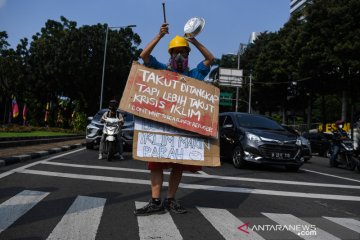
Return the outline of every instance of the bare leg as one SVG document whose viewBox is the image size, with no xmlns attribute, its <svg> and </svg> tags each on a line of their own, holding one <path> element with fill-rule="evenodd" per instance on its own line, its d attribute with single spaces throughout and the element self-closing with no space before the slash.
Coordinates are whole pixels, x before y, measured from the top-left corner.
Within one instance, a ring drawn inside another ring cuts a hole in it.
<svg viewBox="0 0 360 240">
<path fill-rule="evenodd" d="M 151 184 L 152 198 L 160 198 L 161 196 L 161 191 L 163 180 L 163 170 L 161 169 L 157 169 L 159 170 L 151 170 Z"/>
<path fill-rule="evenodd" d="M 183 170 L 176 170 L 172 169 L 169 180 L 169 185 L 167 194 L 167 198 L 175 198 L 175 195 L 182 177 Z"/>
<path fill-rule="evenodd" d="M 138 216 L 144 216 L 152 214 L 161 214 L 165 213 L 165 210 L 163 205 L 161 201 L 161 191 L 163 180 L 163 172 L 162 168 L 157 170 L 151 170 L 151 175 L 150 180 L 151 178 L 151 184 L 152 198 L 149 202 L 148 204 L 141 208 L 135 209 L 134 214 Z"/>
</svg>

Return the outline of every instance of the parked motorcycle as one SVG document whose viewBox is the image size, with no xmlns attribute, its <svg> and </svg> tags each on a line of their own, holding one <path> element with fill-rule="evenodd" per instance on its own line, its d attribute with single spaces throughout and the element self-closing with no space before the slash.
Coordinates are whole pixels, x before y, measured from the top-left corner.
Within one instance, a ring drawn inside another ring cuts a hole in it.
<svg viewBox="0 0 360 240">
<path fill-rule="evenodd" d="M 339 145 L 340 149 L 337 158 L 334 163 L 334 167 L 336 167 L 340 164 L 345 166 L 346 169 L 353 170 L 357 167 L 360 169 L 360 165 L 359 160 L 355 157 L 354 152 L 353 141 L 348 138 L 344 138 L 340 140 L 340 144 Z M 333 148 L 331 148 L 330 151 L 330 157 L 332 156 L 333 152 Z"/>
<path fill-rule="evenodd" d="M 107 156 L 107 161 L 111 161 L 114 155 L 119 151 L 118 146 L 118 141 L 121 141 L 121 139 L 118 139 L 118 134 L 120 130 L 120 126 L 119 122 L 117 118 L 111 118 L 109 117 L 105 119 L 105 125 L 104 123 L 103 133 L 105 134 L 104 151 L 104 152 Z"/>
</svg>

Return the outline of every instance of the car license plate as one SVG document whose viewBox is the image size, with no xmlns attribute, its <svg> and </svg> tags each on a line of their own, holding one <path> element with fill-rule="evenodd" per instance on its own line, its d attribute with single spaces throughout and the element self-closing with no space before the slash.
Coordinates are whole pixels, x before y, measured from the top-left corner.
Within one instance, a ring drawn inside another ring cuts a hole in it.
<svg viewBox="0 0 360 240">
<path fill-rule="evenodd" d="M 287 159 L 291 157 L 290 154 L 291 153 L 282 153 L 274 152 L 272 153 L 271 154 L 272 158 L 279 159 Z"/>
</svg>

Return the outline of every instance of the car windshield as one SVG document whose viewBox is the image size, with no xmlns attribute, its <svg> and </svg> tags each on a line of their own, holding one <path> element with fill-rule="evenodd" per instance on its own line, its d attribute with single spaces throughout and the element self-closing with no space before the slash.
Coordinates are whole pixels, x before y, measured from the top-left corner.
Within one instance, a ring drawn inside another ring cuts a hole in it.
<svg viewBox="0 0 360 240">
<path fill-rule="evenodd" d="M 124 112 L 118 112 L 121 113 L 123 117 L 125 122 L 130 122 L 134 120 L 134 116 L 131 114 Z M 93 118 L 93 121 L 97 121 L 100 122 L 101 118 L 103 115 L 107 110 L 101 110 L 100 112 L 99 110 Z"/>
<path fill-rule="evenodd" d="M 97 112 L 93 119 L 93 121 L 100 121 L 100 120 L 103 115 L 105 111 L 101 111 Z"/>
<path fill-rule="evenodd" d="M 238 124 L 242 127 L 248 128 L 265 129 L 275 130 L 279 130 L 283 131 L 284 129 L 281 125 L 274 121 L 265 117 L 253 115 L 246 115 L 239 114 L 237 117 Z"/>
<path fill-rule="evenodd" d="M 125 122 L 129 122 L 134 121 L 134 116 L 131 114 L 127 114 L 129 113 L 123 115 L 124 119 Z"/>
</svg>

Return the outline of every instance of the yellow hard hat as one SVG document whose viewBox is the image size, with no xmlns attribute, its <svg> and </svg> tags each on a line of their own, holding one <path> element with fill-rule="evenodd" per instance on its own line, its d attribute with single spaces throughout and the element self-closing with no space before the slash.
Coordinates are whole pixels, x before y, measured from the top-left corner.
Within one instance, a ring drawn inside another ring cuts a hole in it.
<svg viewBox="0 0 360 240">
<path fill-rule="evenodd" d="M 187 47 L 189 51 L 189 53 L 191 49 L 190 49 L 188 41 L 184 38 L 179 36 L 176 36 L 169 42 L 168 51 L 170 54 L 170 50 L 177 47 Z"/>
</svg>

